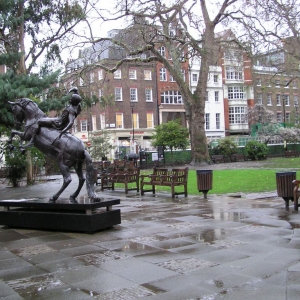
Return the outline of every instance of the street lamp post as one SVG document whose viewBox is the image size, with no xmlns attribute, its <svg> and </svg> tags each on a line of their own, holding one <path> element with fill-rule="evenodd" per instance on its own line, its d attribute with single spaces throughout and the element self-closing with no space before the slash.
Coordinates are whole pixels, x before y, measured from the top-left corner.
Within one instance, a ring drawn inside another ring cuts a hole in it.
<svg viewBox="0 0 300 300">
<path fill-rule="evenodd" d="M 134 102 L 132 101 L 130 101 L 131 110 L 132 120 L 132 149 L 133 147 L 132 151 L 133 149 L 132 153 L 133 153 L 137 152 L 135 150 L 135 144 L 134 129 L 134 113 L 133 115 Z"/>
</svg>

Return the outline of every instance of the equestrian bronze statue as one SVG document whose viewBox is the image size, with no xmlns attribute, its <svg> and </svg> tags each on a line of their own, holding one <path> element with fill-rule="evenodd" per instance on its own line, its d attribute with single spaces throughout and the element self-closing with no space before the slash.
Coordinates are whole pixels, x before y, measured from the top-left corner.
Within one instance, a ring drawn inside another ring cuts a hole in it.
<svg viewBox="0 0 300 300">
<path fill-rule="evenodd" d="M 95 183 L 94 170 L 91 157 L 85 149 L 83 142 L 68 132 L 73 125 L 75 119 L 80 112 L 80 104 L 81 100 L 80 96 L 76 93 L 77 89 L 70 90 L 75 93 L 71 96 L 70 103 L 65 109 L 60 117 L 56 118 L 48 118 L 44 112 L 40 110 L 36 103 L 26 98 L 19 99 L 14 102 L 9 102 L 12 106 L 12 110 L 14 117 L 16 130 L 12 130 L 8 143 L 12 144 L 12 140 L 15 135 L 20 137 L 21 141 L 26 141 L 27 143 L 23 148 L 25 149 L 31 146 L 34 146 L 47 156 L 53 157 L 57 160 L 60 171 L 63 177 L 63 184 L 59 191 L 52 196 L 48 201 L 55 202 L 64 190 L 65 190 L 72 180 L 70 170 L 73 166 L 79 179 L 79 184 L 77 189 L 70 197 L 70 202 L 77 203 L 76 199 L 85 181 L 89 199 L 90 197 L 91 201 L 98 201 L 100 200 L 95 191 L 94 183 Z M 83 172 L 83 163 L 86 162 L 86 179 Z M 18 131 L 24 124 L 24 132 Z"/>
</svg>

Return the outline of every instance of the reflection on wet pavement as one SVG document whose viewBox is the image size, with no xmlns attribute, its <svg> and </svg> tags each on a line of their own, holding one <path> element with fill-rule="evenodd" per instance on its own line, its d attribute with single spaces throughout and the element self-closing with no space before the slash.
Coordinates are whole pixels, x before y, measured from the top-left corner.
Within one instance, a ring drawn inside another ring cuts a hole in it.
<svg viewBox="0 0 300 300">
<path fill-rule="evenodd" d="M 116 299 L 129 300 L 133 299 L 210 300 L 226 299 L 287 300 L 300 299 L 300 214 L 293 211 L 292 204 L 289 210 L 285 210 L 285 202 L 276 196 L 263 198 L 254 195 L 238 198 L 223 196 L 209 195 L 207 200 L 194 196 L 186 198 L 180 196 L 173 201 L 168 194 L 141 197 L 135 193 L 127 195 L 119 191 L 105 193 L 110 197 L 121 198 L 121 224 L 112 228 L 91 234 L 71 232 L 56 232 L 28 229 L 0 228 L 0 297 L 6 299 Z M 32 198 L 41 197 L 56 182 L 24 189 L 23 194 Z M 10 191 L 4 195 L 10 200 L 14 193 Z"/>
</svg>

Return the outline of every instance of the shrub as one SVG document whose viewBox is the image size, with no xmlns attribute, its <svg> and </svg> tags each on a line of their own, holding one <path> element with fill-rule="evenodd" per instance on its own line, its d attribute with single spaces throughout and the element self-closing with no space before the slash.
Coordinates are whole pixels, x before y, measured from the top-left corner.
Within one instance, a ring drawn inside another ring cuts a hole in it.
<svg viewBox="0 0 300 300">
<path fill-rule="evenodd" d="M 227 137 L 227 138 L 220 139 L 219 142 L 218 146 L 216 146 L 214 150 L 215 154 L 220 154 L 226 157 L 230 157 L 231 155 L 236 153 L 238 152 L 238 148 L 236 144 L 232 141 L 232 139 Z"/>
<path fill-rule="evenodd" d="M 262 160 L 267 158 L 268 150 L 269 150 L 267 145 L 256 141 L 250 141 L 246 144 L 245 149 L 245 150 L 248 156 L 251 160 Z"/>
</svg>

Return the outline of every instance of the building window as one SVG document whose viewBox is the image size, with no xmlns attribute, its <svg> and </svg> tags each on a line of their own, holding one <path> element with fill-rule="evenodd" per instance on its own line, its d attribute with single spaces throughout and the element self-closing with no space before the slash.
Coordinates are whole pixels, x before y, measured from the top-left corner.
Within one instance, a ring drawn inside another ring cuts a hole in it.
<svg viewBox="0 0 300 300">
<path fill-rule="evenodd" d="M 98 93 L 99 97 L 99 98 L 101 102 L 101 98 L 103 97 L 103 89 L 99 89 L 99 95 Z"/>
<path fill-rule="evenodd" d="M 106 125 L 105 118 L 105 114 L 100 114 L 100 127 L 101 129 L 105 129 Z"/>
<path fill-rule="evenodd" d="M 165 48 L 166 47 L 162 46 L 158 48 L 158 50 L 161 56 L 166 57 L 166 53 Z"/>
<path fill-rule="evenodd" d="M 214 93 L 215 97 L 215 102 L 219 102 L 219 91 L 215 91 Z"/>
<path fill-rule="evenodd" d="M 153 113 L 147 113 L 147 128 L 154 128 L 153 115 Z"/>
<path fill-rule="evenodd" d="M 245 99 L 245 89 L 244 87 L 236 86 L 229 86 L 228 89 L 228 99 L 230 100 L 241 99 Z"/>
<path fill-rule="evenodd" d="M 136 102 L 138 101 L 137 88 L 130 88 L 130 102 Z"/>
<path fill-rule="evenodd" d="M 280 94 L 276 94 L 276 104 L 277 106 L 281 106 L 281 95 Z"/>
<path fill-rule="evenodd" d="M 181 72 L 184 83 L 186 80 L 185 73 L 186 75 L 186 73 L 184 69 L 181 69 Z"/>
<path fill-rule="evenodd" d="M 144 70 L 144 80 L 152 80 L 152 72 L 149 70 Z"/>
<path fill-rule="evenodd" d="M 81 131 L 85 132 L 88 131 L 88 124 L 87 120 L 81 120 L 80 123 L 81 127 Z"/>
<path fill-rule="evenodd" d="M 272 106 L 272 95 L 271 94 L 267 94 L 267 104 L 268 106 Z"/>
<path fill-rule="evenodd" d="M 129 69 L 129 79 L 135 79 L 133 80 L 137 79 L 137 74 L 135 69 Z"/>
<path fill-rule="evenodd" d="M 237 62 L 241 62 L 243 61 L 243 57 L 241 52 L 233 50 L 229 50 L 224 53 L 224 57 L 225 61 Z"/>
<path fill-rule="evenodd" d="M 192 76 L 192 82 L 197 83 L 198 81 L 198 74 L 193 73 Z"/>
<path fill-rule="evenodd" d="M 285 115 L 285 121 L 286 123 L 290 123 L 290 114 L 288 111 Z"/>
<path fill-rule="evenodd" d="M 181 95 L 179 91 L 166 91 L 161 93 L 161 103 L 164 104 L 183 104 L 183 100 Z"/>
<path fill-rule="evenodd" d="M 133 124 L 134 128 L 139 128 L 139 120 L 138 113 L 133 113 L 132 116 L 133 120 Z"/>
<path fill-rule="evenodd" d="M 260 78 L 259 77 L 256 81 L 256 85 L 259 86 L 263 85 L 262 84 L 262 82 Z"/>
<path fill-rule="evenodd" d="M 115 90 L 115 101 L 123 101 L 122 96 L 122 88 L 118 87 L 116 87 Z"/>
<path fill-rule="evenodd" d="M 226 67 L 226 79 L 229 80 L 238 81 L 242 81 L 243 79 L 243 75 L 242 68 L 236 67 Z"/>
<path fill-rule="evenodd" d="M 205 96 L 205 101 L 209 101 L 209 92 L 207 90 Z"/>
<path fill-rule="evenodd" d="M 210 115 L 211 114 L 207 113 L 205 115 L 205 129 L 208 130 L 210 129 Z"/>
<path fill-rule="evenodd" d="M 146 88 L 145 91 L 145 96 L 146 102 L 153 102 L 152 93 L 152 89 L 150 88 Z"/>
<path fill-rule="evenodd" d="M 275 80 L 275 87 L 280 87 L 280 80 Z"/>
<path fill-rule="evenodd" d="M 218 75 L 214 75 L 213 77 L 213 81 L 214 83 L 218 83 Z"/>
<path fill-rule="evenodd" d="M 297 106 L 299 105 L 298 100 L 298 96 L 296 95 L 294 95 L 294 106 L 298 107 Z"/>
<path fill-rule="evenodd" d="M 297 80 L 295 78 L 292 82 L 293 88 L 296 89 L 298 88 L 297 84 Z"/>
<path fill-rule="evenodd" d="M 114 78 L 117 79 L 121 79 L 122 78 L 121 74 L 121 70 L 116 70 L 114 73 Z"/>
<path fill-rule="evenodd" d="M 116 113 L 116 128 L 123 128 L 123 113 Z"/>
<path fill-rule="evenodd" d="M 94 73 L 90 73 L 90 82 L 93 83 L 94 81 L 94 76 L 95 74 Z"/>
<path fill-rule="evenodd" d="M 262 104 L 262 95 L 263 94 L 259 93 L 257 95 L 257 104 Z"/>
<path fill-rule="evenodd" d="M 166 69 L 164 68 L 160 68 L 160 81 L 167 81 L 167 76 Z"/>
<path fill-rule="evenodd" d="M 175 80 L 171 74 L 169 74 L 170 80 L 170 82 L 175 82 Z"/>
<path fill-rule="evenodd" d="M 277 112 L 276 116 L 278 124 L 279 123 L 283 122 L 282 121 L 282 113 L 281 112 Z"/>
<path fill-rule="evenodd" d="M 220 113 L 216 113 L 216 129 L 220 129 Z"/>
<path fill-rule="evenodd" d="M 245 124 L 247 119 L 246 110 L 246 108 L 244 107 L 229 107 L 229 123 L 232 124 Z"/>
<path fill-rule="evenodd" d="M 283 98 L 282 99 L 285 106 L 289 106 L 290 105 L 289 96 L 290 95 L 282 95 Z"/>
<path fill-rule="evenodd" d="M 98 73 L 98 80 L 102 80 L 103 78 L 103 70 L 99 70 Z"/>
</svg>

